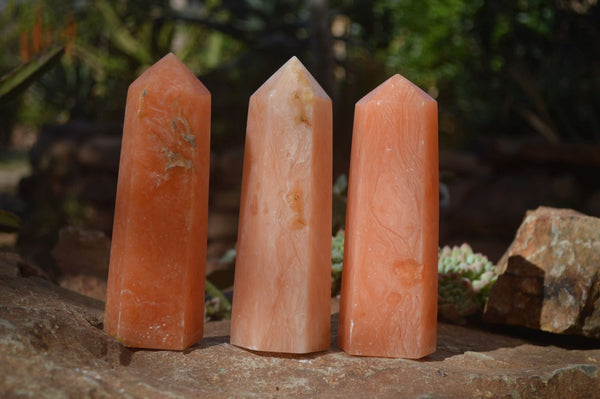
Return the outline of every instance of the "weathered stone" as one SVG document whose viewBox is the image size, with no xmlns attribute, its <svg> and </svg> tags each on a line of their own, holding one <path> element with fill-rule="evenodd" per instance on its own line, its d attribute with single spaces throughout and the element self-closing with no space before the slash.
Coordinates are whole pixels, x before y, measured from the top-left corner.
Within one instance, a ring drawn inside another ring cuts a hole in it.
<svg viewBox="0 0 600 399">
<path fill-rule="evenodd" d="M 449 398 L 454 397 L 525 397 L 590 398 L 596 396 L 600 385 L 600 349 L 580 346 L 570 350 L 563 342 L 547 340 L 541 344 L 481 330 L 439 323 L 437 352 L 419 361 L 348 356 L 335 345 L 336 336 L 332 336 L 332 347 L 324 352 L 299 356 L 257 353 L 229 345 L 229 322 L 211 322 L 206 324 L 204 340 L 183 352 L 128 349 L 102 331 L 103 303 L 66 290 L 39 279 L 14 276 L 14 267 L 0 267 L 0 398 L 33 397 L 155 398 L 292 397 L 296 396 L 338 398 L 363 397 Z M 337 331 L 337 315 L 333 315 L 333 332 Z M 10 261 L 0 256 L 0 265 Z M 570 347 L 578 341 L 570 341 Z"/>
<path fill-rule="evenodd" d="M 64 274 L 84 274 L 107 278 L 109 262 L 111 241 L 103 232 L 73 226 L 69 226 L 59 230 L 59 238 L 57 244 L 52 252 L 53 257 L 57 264 L 60 270 Z"/>
<path fill-rule="evenodd" d="M 11 252 L 0 252 L 0 277 L 4 276 L 9 277 L 36 277 L 44 280 L 51 281 L 50 276 L 42 269 L 34 265 L 25 262 L 19 254 Z"/>
<path fill-rule="evenodd" d="M 238 216 L 237 213 L 217 212 L 211 212 L 208 216 L 207 236 L 209 241 L 213 240 L 228 239 L 237 237 Z"/>
<path fill-rule="evenodd" d="M 19 255 L 12 253 L 2 253 L 0 257 L 0 276 L 16 277 L 20 276 L 20 264 L 22 261 Z"/>
<path fill-rule="evenodd" d="M 107 281 L 106 277 L 100 277 L 92 275 L 78 274 L 77 275 L 67 274 L 58 278 L 58 284 L 62 287 L 86 296 L 103 301 L 106 301 L 107 285 Z"/>
<path fill-rule="evenodd" d="M 219 189 L 211 191 L 210 195 L 210 199 L 212 208 L 218 211 L 225 211 L 237 213 L 239 210 L 241 193 L 239 187 L 238 188 L 228 189 Z"/>
<path fill-rule="evenodd" d="M 87 228 L 104 232 L 106 234 L 112 233 L 112 229 L 114 217 L 114 207 L 100 207 L 89 204 L 84 204 L 81 208 L 82 218 L 82 222 Z"/>
<path fill-rule="evenodd" d="M 49 174 L 55 178 L 64 177 L 75 167 L 76 143 L 75 141 L 66 139 L 67 140 L 58 140 L 51 145 L 45 152 L 40 155 L 38 162 L 33 166 L 38 170 Z"/>
<path fill-rule="evenodd" d="M 572 210 L 541 207 L 534 211 L 528 212 L 517 233 L 513 242 L 498 264 L 499 278 L 491 291 L 484 317 L 487 322 L 518 325 L 554 333 L 582 335 L 600 339 L 600 219 L 582 214 Z"/>
<path fill-rule="evenodd" d="M 98 135 L 91 138 L 84 143 L 82 147 L 77 150 L 77 159 L 80 164 L 92 168 L 116 173 L 118 169 L 120 155 L 121 139 L 119 136 Z"/>
<path fill-rule="evenodd" d="M 214 158 L 214 164 L 211 164 L 211 172 L 219 179 L 215 179 L 215 184 L 218 184 L 222 187 L 229 187 L 238 188 L 241 182 L 243 165 L 244 151 L 243 147 L 236 147 L 227 150 L 220 154 L 211 154 L 211 162 Z"/>
<path fill-rule="evenodd" d="M 98 172 L 94 172 L 75 176 L 71 179 L 65 182 L 65 196 L 72 198 L 76 198 L 80 201 L 89 202 L 95 204 L 113 208 L 116 196 L 117 182 L 116 174 Z"/>
</svg>

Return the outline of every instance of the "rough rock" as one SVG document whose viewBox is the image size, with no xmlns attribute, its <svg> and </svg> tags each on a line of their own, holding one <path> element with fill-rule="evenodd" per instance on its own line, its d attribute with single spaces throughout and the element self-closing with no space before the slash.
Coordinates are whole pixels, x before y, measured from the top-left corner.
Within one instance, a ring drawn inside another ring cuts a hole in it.
<svg viewBox="0 0 600 399">
<path fill-rule="evenodd" d="M 210 195 L 210 199 L 212 208 L 218 211 L 224 211 L 233 213 L 236 215 L 238 214 L 240 202 L 241 194 L 240 188 L 226 189 L 218 189 L 211 191 Z"/>
<path fill-rule="evenodd" d="M 328 351 L 300 356 L 251 352 L 229 344 L 229 322 L 207 322 L 204 340 L 183 352 L 129 349 L 102 332 L 103 303 L 59 287 L 38 278 L 25 278 L 19 275 L 20 260 L 3 258 L 0 254 L 0 398 L 32 397 L 41 398 L 158 398 L 291 397 L 296 396 L 338 398 L 365 397 L 442 398 L 465 397 L 523 397 L 590 398 L 597 394 L 600 383 L 600 348 L 548 340 L 538 343 L 525 339 L 472 328 L 443 324 L 438 325 L 438 352 L 419 361 L 348 356 L 335 345 L 337 316 L 333 314 L 332 345 Z"/>
<path fill-rule="evenodd" d="M 16 277 L 20 276 L 20 265 L 23 261 L 17 254 L 11 253 L 2 253 L 0 256 L 0 276 L 12 277 Z"/>
<path fill-rule="evenodd" d="M 216 240 L 224 240 L 235 239 L 237 236 L 238 216 L 237 214 L 222 212 L 210 212 L 208 216 L 207 236 L 209 241 Z"/>
<path fill-rule="evenodd" d="M 65 186 L 64 190 L 64 194 L 68 197 L 76 198 L 83 203 L 92 203 L 98 206 L 114 206 L 116 196 L 117 182 L 116 175 L 109 173 L 95 172 L 72 176 Z"/>
<path fill-rule="evenodd" d="M 110 171 L 116 173 L 118 169 L 120 155 L 121 139 L 119 136 L 97 135 L 86 141 L 78 150 L 77 155 L 77 159 L 80 164 L 95 169 Z"/>
<path fill-rule="evenodd" d="M 238 188 L 241 182 L 242 176 L 244 152 L 244 147 L 234 147 L 223 152 L 223 153 L 213 156 L 216 154 L 211 154 L 211 163 L 213 160 L 215 164 L 211 164 L 211 175 L 218 176 L 218 181 L 215 182 L 224 187 L 231 187 Z"/>
<path fill-rule="evenodd" d="M 104 301 L 106 300 L 107 286 L 107 278 L 90 275 L 80 274 L 75 275 L 69 274 L 58 277 L 58 284 L 62 287 L 76 292 L 89 297 Z"/>
<path fill-rule="evenodd" d="M 498 264 L 499 277 L 491 291 L 484 317 L 487 322 L 512 324 L 559 334 L 573 334 L 596 338 L 600 338 L 600 219 L 582 214 L 572 210 L 541 207 L 533 211 L 528 212 L 519 229 L 513 242 Z"/>
<path fill-rule="evenodd" d="M 59 230 L 59 238 L 57 244 L 52 252 L 52 255 L 62 274 L 84 274 L 107 278 L 108 272 L 111 242 L 109 237 L 101 231 L 72 226 L 68 226 Z"/>
<path fill-rule="evenodd" d="M 595 191 L 590 195 L 589 195 L 584 206 L 587 213 L 593 215 L 600 215 L 600 189 Z"/>
</svg>

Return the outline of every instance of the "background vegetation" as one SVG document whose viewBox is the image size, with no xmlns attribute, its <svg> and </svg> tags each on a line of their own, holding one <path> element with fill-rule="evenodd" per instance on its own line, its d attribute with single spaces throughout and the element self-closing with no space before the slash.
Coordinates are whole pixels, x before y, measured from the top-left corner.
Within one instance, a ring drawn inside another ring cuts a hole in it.
<svg viewBox="0 0 600 399">
<path fill-rule="evenodd" d="M 298 55 L 335 101 L 336 167 L 343 171 L 347 163 L 354 102 L 393 73 L 401 73 L 429 92 L 439 101 L 441 141 L 448 145 L 463 145 L 480 136 L 537 134 L 549 141 L 600 141 L 600 7 L 595 0 L 471 0 L 329 0 L 291 0 L 274 2 L 265 0 L 153 1 L 98 0 L 26 1 L 9 0 L 0 2 L 0 75 L 55 44 L 67 45 L 61 61 L 23 94 L 0 104 L 0 139 L 5 145 L 15 124 L 34 126 L 78 120 L 121 123 L 123 116 L 127 86 L 146 68 L 170 50 L 183 60 L 213 93 L 213 144 L 216 151 L 243 142 L 248 97 L 274 70 L 292 55 Z"/>
<path fill-rule="evenodd" d="M 485 248 L 506 248 L 524 211 L 542 204 L 583 208 L 600 216 L 600 192 L 597 185 L 598 151 L 600 141 L 600 7 L 597 0 L 284 0 L 150 0 L 0 0 L 0 77 L 0 168 L 0 173 L 17 158 L 4 150 L 17 147 L 18 131 L 42 132 L 27 161 L 21 153 L 21 176 L 31 175 L 19 181 L 0 176 L 0 250 L 3 230 L 18 237 L 18 247 L 28 260 L 54 272 L 53 254 L 61 228 L 67 225 L 85 226 L 110 234 L 118 163 L 117 153 L 128 85 L 148 67 L 172 51 L 199 77 L 212 93 L 212 107 L 211 170 L 219 179 L 211 179 L 211 196 L 226 204 L 211 213 L 220 227 L 229 225 L 230 231 L 216 231 L 209 241 L 213 261 L 235 242 L 239 182 L 249 96 L 292 55 L 297 55 L 329 94 L 334 103 L 334 176 L 340 176 L 334 183 L 332 289 L 338 291 L 342 264 L 345 198 L 354 106 L 355 102 L 394 73 L 403 74 L 438 100 L 441 147 L 469 147 L 473 153 L 485 139 L 508 136 L 514 139 L 537 137 L 555 164 L 552 173 L 541 170 L 545 165 L 496 165 L 498 173 L 483 170 L 490 167 L 474 158 L 459 158 L 459 173 L 448 178 L 456 194 L 441 221 L 441 237 L 445 240 L 475 239 Z M 232 286 L 232 266 L 213 266 L 207 309 L 213 318 L 227 317 L 230 301 L 217 290 Z M 447 295 L 478 305 L 459 309 L 451 301 L 443 305 L 448 317 L 461 318 L 480 306 L 473 283 L 454 274 L 449 275 Z M 81 164 L 88 156 L 83 136 L 102 132 L 107 140 L 88 143 L 91 152 L 113 151 L 100 157 L 102 165 Z M 565 161 L 553 151 L 564 153 L 576 143 L 590 143 L 591 154 L 575 151 Z"/>
</svg>

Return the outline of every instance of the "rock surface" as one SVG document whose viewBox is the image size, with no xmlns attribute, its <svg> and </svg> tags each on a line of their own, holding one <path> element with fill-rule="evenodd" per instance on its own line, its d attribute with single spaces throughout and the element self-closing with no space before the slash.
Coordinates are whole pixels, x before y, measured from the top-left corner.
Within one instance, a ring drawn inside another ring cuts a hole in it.
<svg viewBox="0 0 600 399">
<path fill-rule="evenodd" d="M 52 255 L 59 269 L 62 274 L 81 274 L 98 276 L 106 279 L 108 275 L 111 239 L 101 231 L 88 229 L 72 226 L 68 226 L 59 230 L 59 238 L 57 244 L 53 250 Z"/>
<path fill-rule="evenodd" d="M 212 322 L 207 324 L 204 339 L 188 350 L 182 352 L 128 349 L 103 332 L 103 303 L 59 287 L 37 277 L 23 278 L 21 270 L 23 262 L 14 256 L 0 255 L 0 398 L 34 397 L 39 398 L 87 397 L 100 398 L 161 398 L 288 397 L 295 396 L 339 398 L 362 397 L 448 398 L 453 397 L 526 397 L 589 398 L 596 394 L 600 385 L 600 349 L 587 347 L 569 348 L 554 340 L 537 344 L 521 338 L 445 324 L 438 325 L 438 352 L 419 361 L 348 356 L 337 347 L 335 333 L 329 351 L 302 356 L 256 353 L 229 345 L 229 322 Z M 337 330 L 337 315 L 333 315 L 333 332 Z"/>
<path fill-rule="evenodd" d="M 498 264 L 500 276 L 491 291 L 484 318 L 490 322 L 518 325 L 554 333 L 581 335 L 600 339 L 600 219 L 582 214 L 572 210 L 541 207 L 534 211 L 528 212 L 516 235 L 515 239 Z"/>
<path fill-rule="evenodd" d="M 8 202 L 0 195 L 0 207 L 24 215 L 23 224 L 19 232 L 18 243 L 19 250 L 29 261 L 42 267 L 56 278 L 62 278 L 61 274 L 69 275 L 82 273 L 89 274 L 86 268 L 73 272 L 69 264 L 71 259 L 63 257 L 77 245 L 83 250 L 101 250 L 103 238 L 92 237 L 91 230 L 96 230 L 108 236 L 112 234 L 118 170 L 120 155 L 122 126 L 107 125 L 72 121 L 62 126 L 44 126 L 31 153 L 31 166 L 7 181 L 0 176 L 0 190 L 6 185 L 16 191 L 17 180 L 24 174 L 31 174 L 23 178 L 18 189 L 21 200 Z M 211 155 L 210 197 L 209 244 L 217 243 L 232 248 L 236 242 L 243 157 L 243 147 L 234 147 Z M 83 232 L 77 236 L 78 232 L 69 231 L 66 237 L 59 236 L 59 231 L 69 225 L 76 225 L 82 227 Z M 100 265 L 104 260 L 104 255 L 87 259 Z M 52 256 L 52 251 L 57 244 L 66 246 Z M 16 241 L 16 235 L 9 243 Z"/>
</svg>

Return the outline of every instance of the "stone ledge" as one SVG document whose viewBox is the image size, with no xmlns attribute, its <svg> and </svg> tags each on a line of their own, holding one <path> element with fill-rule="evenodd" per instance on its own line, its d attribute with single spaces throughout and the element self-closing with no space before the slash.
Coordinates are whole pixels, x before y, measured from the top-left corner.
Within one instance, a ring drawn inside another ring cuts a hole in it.
<svg viewBox="0 0 600 399">
<path fill-rule="evenodd" d="M 336 347 L 334 335 L 330 351 L 303 356 L 256 353 L 229 345 L 229 321 L 207 323 L 203 340 L 188 350 L 180 352 L 128 349 L 102 332 L 103 303 L 67 290 L 35 277 L 23 278 L 11 272 L 0 274 L 0 397 L 116 397 L 135 398 L 158 397 L 178 398 L 213 397 L 288 397 L 293 396 L 345 398 L 354 397 L 555 397 L 592 398 L 600 386 L 600 346 L 590 348 L 571 344 L 570 349 L 553 342 L 536 343 L 523 338 L 441 323 L 438 330 L 438 352 L 420 361 L 349 356 Z M 333 314 L 332 332 L 337 328 L 337 314 Z"/>
</svg>

